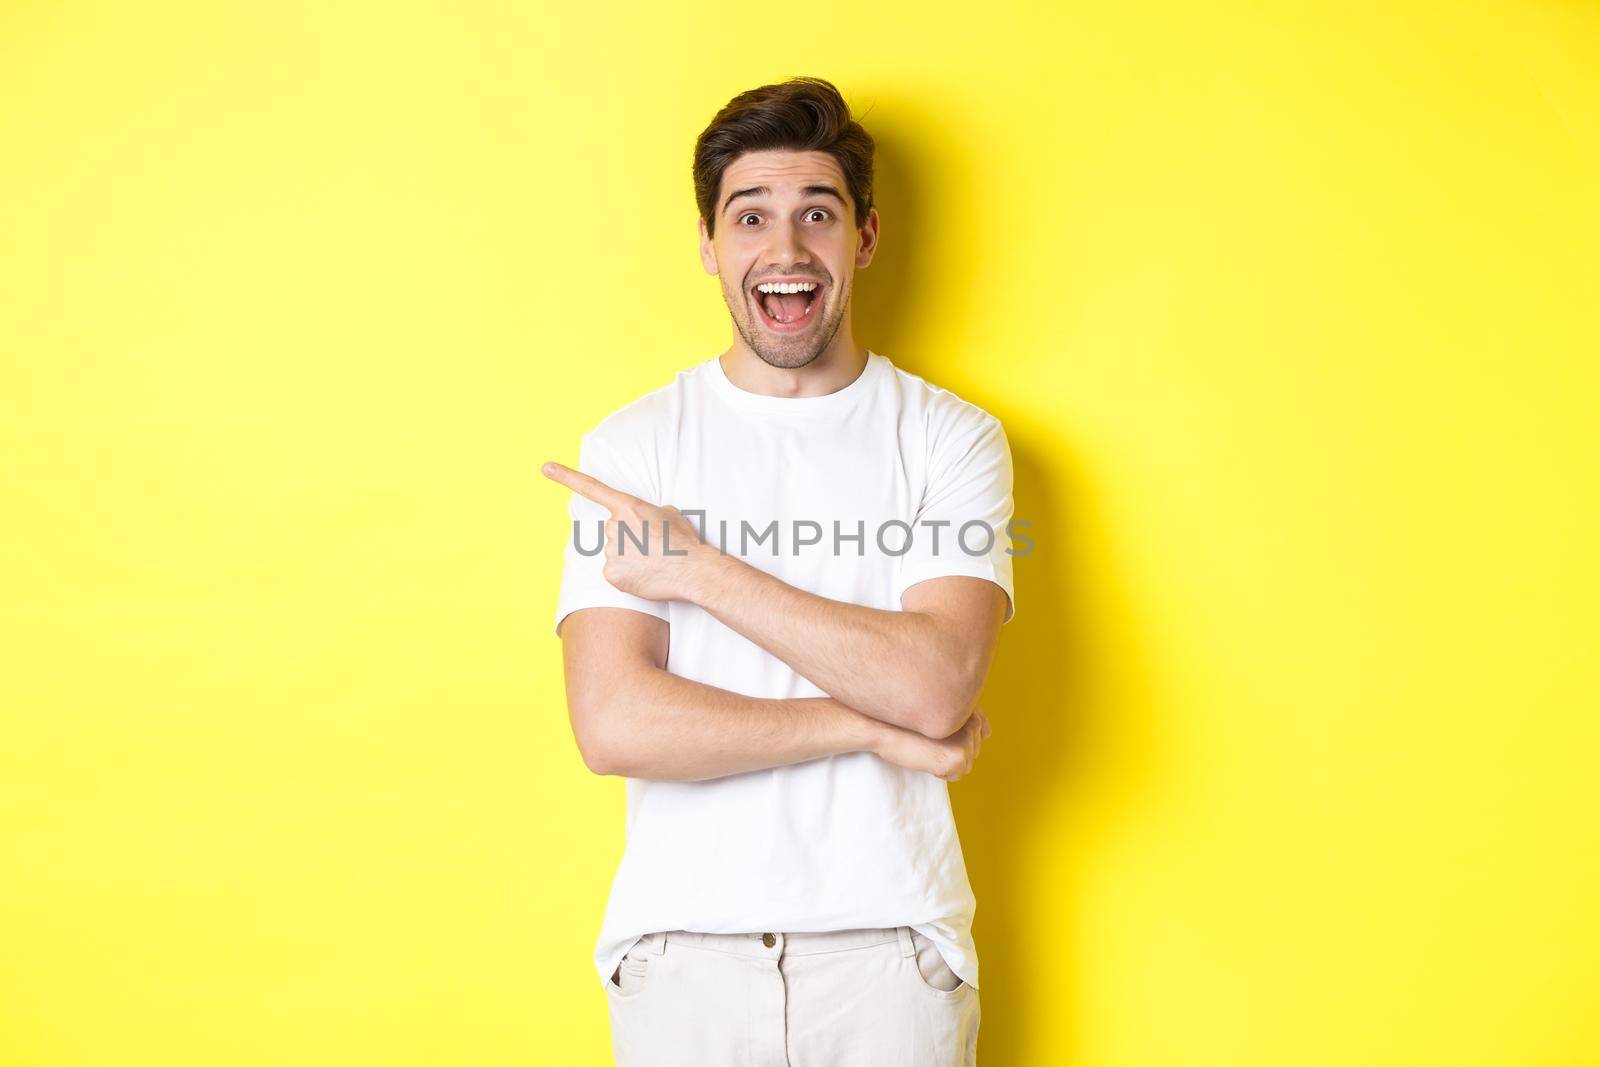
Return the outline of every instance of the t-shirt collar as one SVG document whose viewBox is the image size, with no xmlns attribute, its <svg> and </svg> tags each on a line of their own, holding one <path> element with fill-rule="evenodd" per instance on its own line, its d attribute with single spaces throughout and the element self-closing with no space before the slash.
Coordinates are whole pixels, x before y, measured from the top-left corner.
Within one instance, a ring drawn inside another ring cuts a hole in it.
<svg viewBox="0 0 1600 1067">
<path fill-rule="evenodd" d="M 751 392 L 736 385 L 727 376 L 717 356 L 707 360 L 706 374 L 713 388 L 731 403 L 743 408 L 771 413 L 799 414 L 803 415 L 831 413 L 848 406 L 867 390 L 880 372 L 886 358 L 869 350 L 866 363 L 861 373 L 846 386 L 829 394 L 807 397 L 785 397 Z"/>
</svg>

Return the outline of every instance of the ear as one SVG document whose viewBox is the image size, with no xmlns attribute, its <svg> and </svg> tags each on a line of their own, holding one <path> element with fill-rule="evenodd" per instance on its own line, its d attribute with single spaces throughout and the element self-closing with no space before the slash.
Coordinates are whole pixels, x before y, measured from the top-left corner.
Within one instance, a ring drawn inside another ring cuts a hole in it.
<svg viewBox="0 0 1600 1067">
<path fill-rule="evenodd" d="M 720 273 L 713 246 L 711 237 L 708 232 L 704 219 L 697 217 L 700 240 L 700 255 L 703 266 L 707 274 L 716 275 Z"/>
<path fill-rule="evenodd" d="M 866 268 L 870 263 L 877 248 L 879 232 L 879 216 L 875 206 L 869 210 L 867 222 L 858 230 L 859 240 L 855 261 L 856 269 Z"/>
</svg>

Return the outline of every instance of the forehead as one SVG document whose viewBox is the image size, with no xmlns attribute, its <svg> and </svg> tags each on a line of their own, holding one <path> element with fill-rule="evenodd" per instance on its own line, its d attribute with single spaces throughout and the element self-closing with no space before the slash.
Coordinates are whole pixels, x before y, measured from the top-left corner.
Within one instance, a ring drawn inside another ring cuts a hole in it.
<svg viewBox="0 0 1600 1067">
<path fill-rule="evenodd" d="M 836 159 L 829 153 L 818 151 L 764 150 L 743 153 L 724 169 L 719 196 L 724 198 L 733 190 L 756 186 L 766 186 L 772 189 L 774 196 L 797 195 L 805 186 L 817 184 L 832 185 L 843 193 L 846 185 L 844 174 Z"/>
</svg>

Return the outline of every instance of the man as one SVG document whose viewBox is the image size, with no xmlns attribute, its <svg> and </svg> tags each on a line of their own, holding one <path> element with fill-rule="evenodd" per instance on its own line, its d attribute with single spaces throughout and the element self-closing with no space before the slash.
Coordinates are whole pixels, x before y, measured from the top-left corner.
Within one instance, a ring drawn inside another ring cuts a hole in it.
<svg viewBox="0 0 1600 1067">
<path fill-rule="evenodd" d="M 557 614 L 573 733 L 588 767 L 626 778 L 626 843 L 596 949 L 619 1064 L 931 1066 L 974 1064 L 979 1015 L 972 897 L 946 787 L 968 771 L 990 729 L 977 703 L 1002 624 L 1012 618 L 1011 455 L 998 419 L 856 343 L 849 310 L 855 272 L 871 263 L 880 228 L 871 188 L 873 143 L 830 82 L 800 77 L 735 96 L 697 140 L 694 163 L 702 264 L 718 278 L 735 327 L 732 346 L 603 419 L 582 439 L 578 472 L 551 462 L 543 473 L 575 491 Z"/>
</svg>

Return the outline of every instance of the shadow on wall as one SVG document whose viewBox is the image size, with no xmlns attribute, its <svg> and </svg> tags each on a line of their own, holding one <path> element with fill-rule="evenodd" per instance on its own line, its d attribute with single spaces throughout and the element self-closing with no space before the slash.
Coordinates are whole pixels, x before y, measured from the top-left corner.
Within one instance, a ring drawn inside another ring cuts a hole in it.
<svg viewBox="0 0 1600 1067">
<path fill-rule="evenodd" d="M 1108 532 L 1097 510 L 1093 472 L 1076 467 L 1072 455 L 1046 454 L 1011 430 L 1006 411 L 978 390 L 964 396 L 1007 424 L 1014 465 L 1015 518 L 1032 523 L 1021 531 L 1034 541 L 1030 554 L 1013 559 L 1018 614 L 1003 630 L 982 703 L 993 729 L 971 774 L 949 786 L 966 863 L 978 904 L 973 930 L 980 958 L 983 1015 L 979 1062 L 1040 1063 L 1078 1064 L 1085 976 L 1077 943 L 1084 922 L 1076 890 L 1107 835 L 1120 832 L 1117 818 L 1149 776 L 1157 738 L 1151 673 L 1140 668 L 1138 606 L 1120 593 L 1114 555 L 1107 544 L 1089 545 L 1078 531 Z M 897 323 L 913 321 L 919 280 L 933 275 L 919 263 L 915 234 L 937 225 L 938 211 L 920 201 L 914 177 L 923 169 L 915 148 L 880 126 L 870 127 L 877 142 L 877 193 L 883 243 L 871 266 L 857 276 L 854 319 L 858 341 L 939 385 L 899 343 Z M 961 292 L 962 264 L 938 264 L 942 293 Z"/>
</svg>

